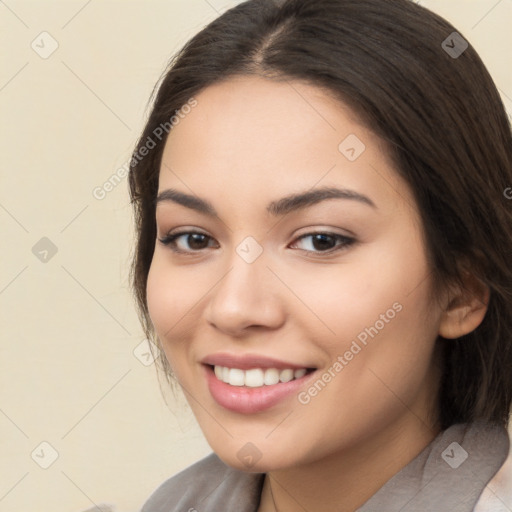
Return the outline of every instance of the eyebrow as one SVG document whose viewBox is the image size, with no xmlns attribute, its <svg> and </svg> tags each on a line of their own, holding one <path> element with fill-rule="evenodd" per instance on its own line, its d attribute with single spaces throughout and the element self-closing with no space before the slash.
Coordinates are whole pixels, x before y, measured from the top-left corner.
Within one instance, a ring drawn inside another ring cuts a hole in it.
<svg viewBox="0 0 512 512">
<path fill-rule="evenodd" d="M 371 207 L 377 209 L 375 203 L 368 197 L 352 190 L 332 187 L 326 187 L 324 188 L 319 188 L 289 195 L 275 201 L 270 202 L 266 208 L 268 213 L 275 216 L 281 216 L 319 203 L 325 200 L 332 199 L 342 199 L 356 201 L 360 203 Z M 181 205 L 209 216 L 218 216 L 218 213 L 210 202 L 197 196 L 184 193 L 174 189 L 166 189 L 159 193 L 155 200 L 155 204 L 166 202 L 173 202 Z"/>
</svg>

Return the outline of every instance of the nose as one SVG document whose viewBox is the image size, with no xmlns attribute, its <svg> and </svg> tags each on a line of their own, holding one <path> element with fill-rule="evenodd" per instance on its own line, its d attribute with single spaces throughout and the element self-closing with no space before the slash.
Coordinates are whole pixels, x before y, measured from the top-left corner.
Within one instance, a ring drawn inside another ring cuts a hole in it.
<svg viewBox="0 0 512 512">
<path fill-rule="evenodd" d="M 267 266 L 263 257 L 249 264 L 236 254 L 230 261 L 230 269 L 213 289 L 208 303 L 205 309 L 206 320 L 215 328 L 232 337 L 242 337 L 252 328 L 258 328 L 277 329 L 285 322 L 285 307 L 282 286 Z"/>
</svg>

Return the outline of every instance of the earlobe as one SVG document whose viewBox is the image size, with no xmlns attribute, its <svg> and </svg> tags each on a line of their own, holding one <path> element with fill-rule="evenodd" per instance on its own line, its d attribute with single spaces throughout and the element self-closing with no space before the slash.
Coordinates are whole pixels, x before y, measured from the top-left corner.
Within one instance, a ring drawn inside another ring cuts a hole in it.
<svg viewBox="0 0 512 512">
<path fill-rule="evenodd" d="M 450 339 L 454 339 L 470 333 L 476 329 L 482 322 L 486 314 L 489 301 L 490 293 L 489 287 L 472 275 L 465 281 L 466 287 L 451 297 L 446 308 L 442 314 L 439 329 L 439 335 L 444 338 Z"/>
</svg>

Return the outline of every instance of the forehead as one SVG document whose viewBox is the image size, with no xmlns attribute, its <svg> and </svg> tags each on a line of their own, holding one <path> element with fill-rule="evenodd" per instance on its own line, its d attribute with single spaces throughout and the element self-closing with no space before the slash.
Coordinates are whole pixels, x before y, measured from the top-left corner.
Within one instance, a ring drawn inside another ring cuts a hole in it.
<svg viewBox="0 0 512 512">
<path fill-rule="evenodd" d="M 344 133 L 356 128 L 363 129 L 349 109 L 319 88 L 301 82 L 286 80 L 276 81 L 254 76 L 237 76 L 210 86 L 196 95 L 197 105 L 170 133 L 167 146 L 174 149 L 185 140 L 221 155 L 235 157 L 242 153 L 246 159 L 248 155 L 257 153 L 260 159 L 272 152 L 273 158 L 288 151 L 298 154 L 304 145 L 318 144 L 317 153 L 332 150 L 337 151 L 337 141 Z M 186 155 L 190 158 L 201 155 Z"/>
<path fill-rule="evenodd" d="M 170 132 L 165 146 L 160 173 L 159 191 L 171 187 L 202 195 L 230 194 L 230 198 L 245 199 L 253 202 L 259 197 L 279 196 L 297 190 L 319 186 L 342 186 L 380 195 L 401 196 L 408 195 L 407 189 L 394 170 L 382 141 L 359 121 L 353 111 L 320 88 L 302 82 L 285 80 L 279 82 L 258 77 L 241 76 L 209 86 L 196 96 L 197 104 Z"/>
</svg>

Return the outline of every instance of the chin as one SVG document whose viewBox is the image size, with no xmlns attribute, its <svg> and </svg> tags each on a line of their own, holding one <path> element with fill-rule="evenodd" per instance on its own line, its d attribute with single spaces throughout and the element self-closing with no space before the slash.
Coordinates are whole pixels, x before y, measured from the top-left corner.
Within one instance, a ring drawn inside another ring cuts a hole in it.
<svg viewBox="0 0 512 512">
<path fill-rule="evenodd" d="M 225 443 L 221 446 L 210 445 L 215 454 L 227 465 L 235 469 L 250 473 L 264 473 L 270 471 L 275 471 L 288 468 L 298 464 L 295 451 L 293 459 L 289 459 L 289 453 L 280 453 L 272 443 L 267 442 L 265 446 L 260 443 L 245 442 L 234 440 L 232 443 Z"/>
</svg>

